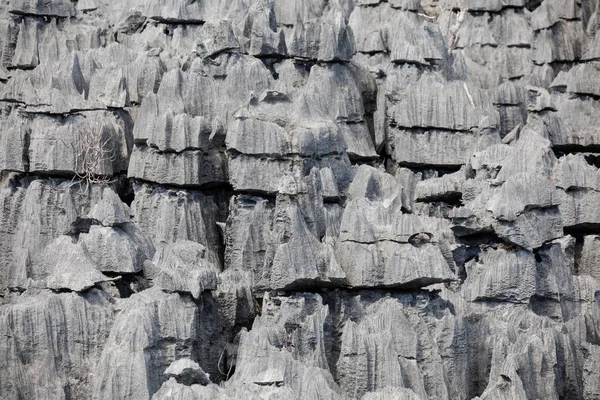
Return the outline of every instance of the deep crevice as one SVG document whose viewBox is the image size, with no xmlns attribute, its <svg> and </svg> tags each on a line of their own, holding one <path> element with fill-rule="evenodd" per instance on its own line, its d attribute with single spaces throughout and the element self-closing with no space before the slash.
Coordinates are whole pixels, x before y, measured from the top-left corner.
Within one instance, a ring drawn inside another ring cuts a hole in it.
<svg viewBox="0 0 600 400">
<path fill-rule="evenodd" d="M 577 238 L 581 236 L 595 234 L 600 234 L 600 223 L 582 223 L 577 225 L 567 226 L 563 226 L 563 231 L 565 235 L 570 235 Z"/>
<path fill-rule="evenodd" d="M 130 298 L 133 294 L 138 293 L 149 288 L 150 284 L 144 276 L 143 270 L 136 273 L 120 273 L 104 271 L 101 273 L 114 280 L 104 283 L 109 285 L 113 285 L 118 292 L 120 298 Z"/>
<path fill-rule="evenodd" d="M 184 190 L 192 192 L 196 192 L 209 193 L 221 189 L 225 190 L 230 189 L 232 190 L 232 185 L 228 182 L 210 182 L 202 184 L 184 184 L 180 185 L 172 183 L 164 183 L 147 180 L 137 177 L 129 177 L 133 182 L 141 184 L 147 184 L 153 187 L 159 187 L 163 188 L 167 190 Z"/>
<path fill-rule="evenodd" d="M 438 202 L 443 203 L 451 207 L 460 207 L 464 205 L 462 199 L 462 192 L 452 192 L 448 193 L 435 196 L 431 196 L 414 201 L 420 203 L 436 203 Z"/>
<path fill-rule="evenodd" d="M 543 0 L 528 0 L 525 5 L 526 8 L 531 12 L 538 8 L 542 4 Z"/>
<path fill-rule="evenodd" d="M 124 177 L 123 179 L 119 179 L 116 181 L 115 190 L 121 201 L 129 206 L 131 206 L 135 198 L 135 192 L 133 189 L 133 184 L 131 179 Z"/>
</svg>

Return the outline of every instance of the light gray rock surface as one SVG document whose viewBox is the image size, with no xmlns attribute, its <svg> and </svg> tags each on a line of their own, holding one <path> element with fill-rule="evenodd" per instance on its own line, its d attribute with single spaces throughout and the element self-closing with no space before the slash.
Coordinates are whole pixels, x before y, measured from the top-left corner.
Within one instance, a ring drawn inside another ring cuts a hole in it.
<svg viewBox="0 0 600 400">
<path fill-rule="evenodd" d="M 206 385 L 210 382 L 209 376 L 205 373 L 197 363 L 187 358 L 183 358 L 172 363 L 165 371 L 165 375 L 170 378 L 174 378 L 178 382 L 187 385 L 197 384 Z"/>
<path fill-rule="evenodd" d="M 454 277 L 441 252 L 434 233 L 428 230 L 419 217 L 413 214 L 404 214 L 402 210 L 402 188 L 392 176 L 371 167 L 360 166 L 349 190 L 349 198 L 341 220 L 339 230 L 340 234 L 336 246 L 336 257 L 341 267 L 346 273 L 349 284 L 356 287 L 418 287 L 440 282 L 451 281 Z"/>
<path fill-rule="evenodd" d="M 0 399 L 68 400 L 325 399 L 447 399 L 590 400 L 600 398 L 600 6 L 593 0 L 0 0 Z"/>
<path fill-rule="evenodd" d="M 194 298 L 198 299 L 204 290 L 216 290 L 218 268 L 213 264 L 206 260 L 206 248 L 200 244 L 195 242 L 181 240 L 174 243 L 165 245 L 160 248 L 155 255 L 151 263 L 144 264 L 144 274 L 148 279 L 152 280 L 155 285 L 168 292 L 184 292 L 191 293 Z"/>
</svg>

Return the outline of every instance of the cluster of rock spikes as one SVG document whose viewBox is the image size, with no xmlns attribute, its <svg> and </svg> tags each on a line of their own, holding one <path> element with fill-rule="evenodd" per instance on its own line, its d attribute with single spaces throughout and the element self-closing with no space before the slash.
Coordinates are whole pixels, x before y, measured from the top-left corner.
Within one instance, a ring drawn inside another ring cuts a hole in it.
<svg viewBox="0 0 600 400">
<path fill-rule="evenodd" d="M 600 0 L 1 0 L 0 5 L 0 400 L 39 400 L 365 399 L 600 400 Z"/>
</svg>

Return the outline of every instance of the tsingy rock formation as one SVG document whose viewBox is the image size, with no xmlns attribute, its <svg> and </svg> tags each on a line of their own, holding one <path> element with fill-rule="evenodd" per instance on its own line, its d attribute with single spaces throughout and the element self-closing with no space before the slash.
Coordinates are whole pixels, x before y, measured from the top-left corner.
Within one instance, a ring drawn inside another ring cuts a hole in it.
<svg viewBox="0 0 600 400">
<path fill-rule="evenodd" d="M 600 1 L 588 0 L 0 0 L 0 400 L 349 399 L 471 400 L 600 399 Z"/>
</svg>

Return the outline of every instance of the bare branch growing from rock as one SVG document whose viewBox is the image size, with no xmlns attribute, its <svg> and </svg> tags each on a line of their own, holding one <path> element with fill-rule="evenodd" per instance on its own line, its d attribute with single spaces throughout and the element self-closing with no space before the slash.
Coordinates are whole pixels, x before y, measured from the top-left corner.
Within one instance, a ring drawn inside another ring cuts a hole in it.
<svg viewBox="0 0 600 400">
<path fill-rule="evenodd" d="M 449 18 L 448 23 L 448 28 L 445 36 L 447 39 L 447 49 L 449 52 L 452 51 L 457 41 L 458 36 L 458 32 L 464 20 L 468 8 L 463 8 L 461 3 L 460 9 L 457 14 L 457 18 L 456 23 L 450 26 L 451 18 Z"/>
<path fill-rule="evenodd" d="M 112 137 L 105 129 L 87 129 L 79 130 L 76 134 L 75 141 L 68 144 L 73 150 L 75 157 L 75 167 L 74 171 L 75 175 L 70 184 L 82 183 L 81 191 L 86 192 L 91 184 L 107 184 L 113 182 L 114 178 L 105 172 L 112 171 L 112 164 L 116 159 L 117 156 L 113 144 Z"/>
</svg>

